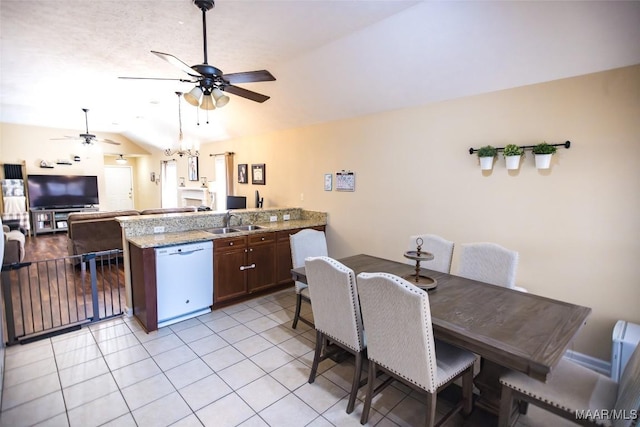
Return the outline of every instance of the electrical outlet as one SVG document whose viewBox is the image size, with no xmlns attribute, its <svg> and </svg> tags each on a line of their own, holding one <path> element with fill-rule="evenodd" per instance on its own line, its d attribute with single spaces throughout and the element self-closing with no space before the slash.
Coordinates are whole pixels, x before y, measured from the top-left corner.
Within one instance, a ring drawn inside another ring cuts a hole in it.
<svg viewBox="0 0 640 427">
<path fill-rule="evenodd" d="M 277 215 L 272 215 L 274 216 L 270 216 L 270 222 L 276 222 L 277 220 Z"/>
<path fill-rule="evenodd" d="M 286 221 L 290 220 L 290 214 L 284 214 L 283 216 L 283 220 Z"/>
<path fill-rule="evenodd" d="M 154 226 L 153 231 L 155 233 L 164 233 L 165 231 L 165 227 L 163 226 Z"/>
</svg>

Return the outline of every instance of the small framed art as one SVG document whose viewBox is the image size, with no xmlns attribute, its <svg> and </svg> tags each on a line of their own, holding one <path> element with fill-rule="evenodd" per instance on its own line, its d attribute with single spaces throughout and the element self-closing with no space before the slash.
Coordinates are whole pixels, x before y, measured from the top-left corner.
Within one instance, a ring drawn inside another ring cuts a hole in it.
<svg viewBox="0 0 640 427">
<path fill-rule="evenodd" d="M 266 168 L 265 164 L 252 164 L 252 184 L 257 185 L 266 185 Z"/>
<path fill-rule="evenodd" d="M 189 181 L 199 181 L 198 168 L 198 157 L 196 156 L 189 156 L 188 159 L 188 173 Z"/>
<path fill-rule="evenodd" d="M 332 189 L 332 179 L 333 181 L 332 174 L 330 173 L 324 175 L 324 190 L 327 191 L 331 191 Z"/>
<path fill-rule="evenodd" d="M 245 184 L 249 183 L 248 182 L 248 172 L 247 174 L 248 165 L 246 164 L 238 164 L 238 183 Z"/>
</svg>

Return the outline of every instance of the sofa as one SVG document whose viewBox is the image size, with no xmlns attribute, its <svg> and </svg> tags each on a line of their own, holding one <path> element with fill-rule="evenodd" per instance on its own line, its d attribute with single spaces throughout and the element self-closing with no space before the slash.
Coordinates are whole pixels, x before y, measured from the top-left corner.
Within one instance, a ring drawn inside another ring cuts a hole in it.
<svg viewBox="0 0 640 427">
<path fill-rule="evenodd" d="M 67 224 L 67 249 L 70 256 L 116 249 L 123 250 L 122 230 L 120 224 L 115 218 L 122 216 L 177 213 L 190 212 L 196 212 L 196 207 L 189 207 L 149 209 L 141 211 L 133 210 L 126 210 L 106 212 L 84 212 L 72 213 L 68 215 Z"/>
</svg>

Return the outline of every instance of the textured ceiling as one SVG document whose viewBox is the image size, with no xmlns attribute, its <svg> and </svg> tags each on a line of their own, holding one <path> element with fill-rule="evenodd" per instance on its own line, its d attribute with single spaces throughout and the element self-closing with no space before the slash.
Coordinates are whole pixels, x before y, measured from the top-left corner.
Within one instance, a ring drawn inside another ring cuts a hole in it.
<svg viewBox="0 0 640 427">
<path fill-rule="evenodd" d="M 208 15 L 208 62 L 227 73 L 268 69 L 278 81 L 239 85 L 273 97 L 262 105 L 233 95 L 229 104 L 208 114 L 201 111 L 198 122 L 197 109 L 182 102 L 183 129 L 187 137 L 207 142 L 340 119 L 588 73 L 640 63 L 640 2 L 605 1 L 601 2 L 479 2 L 475 1 L 435 2 L 410 1 L 218 0 Z M 39 1 L 3 0 L 0 4 L 0 121 L 84 131 L 83 107 L 89 108 L 89 131 L 120 133 L 135 142 L 163 148 L 175 140 L 177 132 L 177 91 L 187 92 L 194 85 L 172 81 L 122 80 L 119 76 L 182 78 L 186 75 L 149 52 L 155 50 L 173 54 L 191 66 L 203 61 L 201 13 L 189 0 L 76 0 Z"/>
</svg>

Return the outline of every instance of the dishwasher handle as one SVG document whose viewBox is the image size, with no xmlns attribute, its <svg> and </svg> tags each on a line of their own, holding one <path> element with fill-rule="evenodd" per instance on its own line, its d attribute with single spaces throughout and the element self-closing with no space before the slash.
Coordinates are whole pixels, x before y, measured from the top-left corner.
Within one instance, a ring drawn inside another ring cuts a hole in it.
<svg viewBox="0 0 640 427">
<path fill-rule="evenodd" d="M 192 249 L 194 250 L 185 251 L 179 250 L 170 254 L 171 255 L 190 255 L 196 252 L 202 251 L 204 249 L 200 248 L 198 249 Z"/>
<path fill-rule="evenodd" d="M 240 266 L 240 271 L 242 271 L 255 268 L 256 266 L 254 262 L 253 264 L 246 266 Z"/>
</svg>

